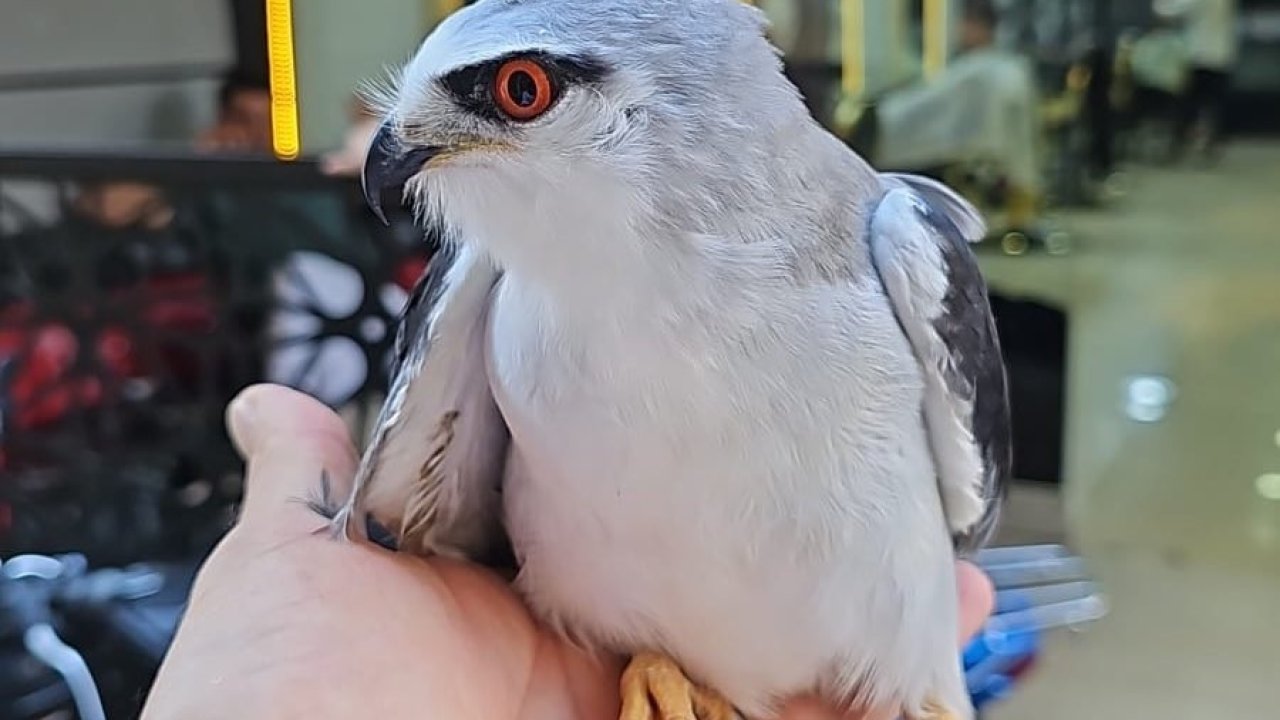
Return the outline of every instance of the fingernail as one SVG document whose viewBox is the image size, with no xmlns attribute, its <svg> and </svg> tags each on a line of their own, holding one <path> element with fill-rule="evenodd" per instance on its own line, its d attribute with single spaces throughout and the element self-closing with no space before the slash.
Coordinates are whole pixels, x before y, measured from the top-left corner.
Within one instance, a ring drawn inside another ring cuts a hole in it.
<svg viewBox="0 0 1280 720">
<path fill-rule="evenodd" d="M 252 445 L 256 437 L 255 426 L 256 412 L 254 397 L 255 393 L 251 389 L 241 392 L 230 404 L 227 411 L 227 423 L 230 436 L 242 458 L 247 459 L 253 449 Z"/>
</svg>

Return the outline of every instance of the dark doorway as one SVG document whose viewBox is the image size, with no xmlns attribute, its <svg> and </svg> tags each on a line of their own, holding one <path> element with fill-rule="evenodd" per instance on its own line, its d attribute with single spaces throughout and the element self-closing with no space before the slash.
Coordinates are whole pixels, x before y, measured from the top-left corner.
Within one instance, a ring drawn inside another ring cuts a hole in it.
<svg viewBox="0 0 1280 720">
<path fill-rule="evenodd" d="M 1013 425 L 1014 477 L 1020 480 L 1057 484 L 1061 483 L 1063 454 L 1066 388 L 1066 363 L 1068 344 L 1068 317 L 1062 310 L 1039 302 L 1010 299 L 993 294 L 991 299 L 1009 375 Z"/>
</svg>

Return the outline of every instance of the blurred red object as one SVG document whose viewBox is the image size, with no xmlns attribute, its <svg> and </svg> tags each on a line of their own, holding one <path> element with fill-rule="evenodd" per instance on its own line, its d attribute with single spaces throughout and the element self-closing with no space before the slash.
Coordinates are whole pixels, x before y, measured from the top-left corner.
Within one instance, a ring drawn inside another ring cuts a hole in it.
<svg viewBox="0 0 1280 720">
<path fill-rule="evenodd" d="M 67 324 L 54 319 L 37 320 L 32 304 L 23 301 L 0 309 L 0 358 L 13 357 L 18 360 L 6 387 L 0 387 L 6 402 L 9 423 L 19 430 L 30 430 L 57 423 L 73 410 L 86 410 L 101 405 L 107 388 L 128 380 L 170 376 L 197 382 L 201 359 L 172 338 L 215 332 L 216 306 L 204 274 L 188 273 L 148 279 L 144 285 L 110 296 L 106 304 L 138 317 L 133 334 L 121 324 L 106 323 L 95 329 L 92 339 L 94 357 L 82 357 L 81 341 Z M 428 267 L 428 258 L 413 256 L 398 262 L 391 281 L 409 293 Z M 80 310 L 89 319 L 96 313 L 96 307 L 87 306 Z"/>
<path fill-rule="evenodd" d="M 153 278 L 140 287 L 110 296 L 106 303 L 115 309 L 136 308 L 137 324 L 131 329 L 121 324 L 108 322 L 97 328 L 93 322 L 83 323 L 91 329 L 92 356 L 83 356 L 80 339 L 66 322 L 35 318 L 32 304 L 23 300 L 0 310 L 0 358 L 14 361 L 3 390 L 9 426 L 23 431 L 55 424 L 73 410 L 91 409 L 103 403 L 104 385 L 174 373 L 181 368 L 163 366 L 177 357 L 166 341 L 174 333 L 206 333 L 213 330 L 216 322 L 215 310 L 206 279 L 196 273 Z M 80 310 L 83 319 L 97 316 L 99 309 L 88 305 Z"/>
<path fill-rule="evenodd" d="M 425 257 L 410 257 L 400 262 L 396 269 L 395 275 L 393 280 L 396 284 L 407 292 L 411 291 L 425 272 L 429 264 L 429 259 Z"/>
<path fill-rule="evenodd" d="M 120 317 L 122 308 L 137 308 L 129 313 L 138 317 L 131 329 L 118 323 L 80 323 L 92 327 L 93 356 L 84 357 L 79 339 L 69 324 L 55 319 L 36 319 L 31 303 L 22 301 L 0 309 L 0 360 L 15 361 L 0 390 L 5 401 L 6 421 L 17 430 L 31 430 L 54 425 L 72 412 L 101 406 L 108 387 L 116 387 L 123 381 L 161 377 L 196 380 L 202 358 L 180 339 L 213 332 L 217 323 L 217 307 L 206 277 L 195 272 L 150 278 L 144 285 L 108 296 L 107 303 Z M 394 268 L 392 281 L 408 293 L 429 266 L 427 257 L 415 256 L 400 261 Z M 101 315 L 99 307 L 87 306 L 81 309 L 82 319 Z M 4 456 L 0 453 L 0 467 L 4 467 Z"/>
</svg>

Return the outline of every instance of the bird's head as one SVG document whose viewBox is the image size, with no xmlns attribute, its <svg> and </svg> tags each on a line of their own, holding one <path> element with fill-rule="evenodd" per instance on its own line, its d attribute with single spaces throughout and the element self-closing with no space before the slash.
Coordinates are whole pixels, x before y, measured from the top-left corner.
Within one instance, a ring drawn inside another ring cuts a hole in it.
<svg viewBox="0 0 1280 720">
<path fill-rule="evenodd" d="M 384 104 L 385 121 L 372 144 L 363 174 L 368 198 L 376 210 L 383 190 L 404 184 L 425 213 L 463 231 L 464 237 L 529 237 L 532 227 L 594 225 L 609 218 L 628 223 L 644 212 L 694 216 L 747 198 L 760 167 L 768 164 L 772 137 L 809 118 L 795 89 L 782 76 L 780 58 L 764 37 L 764 15 L 739 0 L 482 0 L 450 16 L 428 37 L 414 59 L 403 70 Z"/>
</svg>

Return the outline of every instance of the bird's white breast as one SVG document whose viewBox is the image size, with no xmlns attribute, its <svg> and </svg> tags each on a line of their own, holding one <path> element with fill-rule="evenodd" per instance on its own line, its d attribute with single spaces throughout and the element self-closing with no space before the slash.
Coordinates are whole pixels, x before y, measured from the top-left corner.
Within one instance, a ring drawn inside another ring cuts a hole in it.
<svg viewBox="0 0 1280 720">
<path fill-rule="evenodd" d="M 508 526 L 523 564 L 519 587 L 549 620 L 589 642 L 620 650 L 662 648 L 751 714 L 762 712 L 774 697 L 824 686 L 848 691 L 874 663 L 894 693 L 926 659 L 928 641 L 910 637 L 940 626 L 929 614 L 953 603 L 951 557 L 920 414 L 921 374 L 878 286 L 854 282 L 727 295 L 715 314 L 683 317 L 655 297 L 655 307 L 560 310 L 509 273 L 498 291 L 491 320 L 490 368 L 495 394 L 516 441 L 506 489 Z"/>
</svg>

